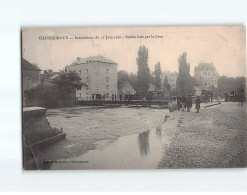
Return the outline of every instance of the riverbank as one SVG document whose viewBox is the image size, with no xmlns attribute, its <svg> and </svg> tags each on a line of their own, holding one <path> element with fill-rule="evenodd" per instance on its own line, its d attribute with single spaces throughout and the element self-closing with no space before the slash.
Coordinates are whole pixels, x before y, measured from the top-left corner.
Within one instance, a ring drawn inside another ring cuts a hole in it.
<svg viewBox="0 0 247 195">
<path fill-rule="evenodd" d="M 157 168 L 223 168 L 246 167 L 247 156 L 246 149 L 246 106 L 240 107 L 238 103 L 230 102 L 223 102 L 222 104 L 201 109 L 199 113 L 195 113 L 194 109 L 190 112 L 174 112 L 170 114 L 170 117 L 174 119 L 174 124 L 175 128 L 167 128 L 166 133 L 174 136 L 169 147 L 164 148 L 162 160 L 161 160 Z"/>
</svg>

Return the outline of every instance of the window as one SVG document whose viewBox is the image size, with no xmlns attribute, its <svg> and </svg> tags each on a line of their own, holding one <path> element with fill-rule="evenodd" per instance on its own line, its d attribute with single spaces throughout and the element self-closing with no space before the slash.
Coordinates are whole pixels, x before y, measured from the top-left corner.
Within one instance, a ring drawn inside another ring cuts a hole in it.
<svg viewBox="0 0 247 195">
<path fill-rule="evenodd" d="M 89 88 L 87 84 L 86 88 L 88 91 Z"/>
<path fill-rule="evenodd" d="M 109 82 L 109 77 L 106 77 L 106 82 Z"/>
<path fill-rule="evenodd" d="M 109 85 L 106 85 L 106 89 L 109 89 Z"/>
<path fill-rule="evenodd" d="M 80 92 L 79 97 L 81 97 L 81 93 Z"/>
<path fill-rule="evenodd" d="M 109 98 L 109 93 L 106 93 L 106 98 Z"/>
<path fill-rule="evenodd" d="M 107 73 L 109 73 L 109 69 L 107 67 L 106 72 Z"/>
<path fill-rule="evenodd" d="M 86 69 L 86 73 L 88 73 L 88 69 Z"/>
<path fill-rule="evenodd" d="M 89 77 L 87 77 L 87 81 L 85 82 L 89 82 Z"/>
<path fill-rule="evenodd" d="M 79 70 L 79 74 L 81 74 L 81 70 Z"/>
</svg>

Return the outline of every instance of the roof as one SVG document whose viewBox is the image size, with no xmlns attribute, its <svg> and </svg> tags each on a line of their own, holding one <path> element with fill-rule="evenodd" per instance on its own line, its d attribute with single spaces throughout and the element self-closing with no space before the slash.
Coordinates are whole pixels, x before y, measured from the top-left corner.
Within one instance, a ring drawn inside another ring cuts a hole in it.
<svg viewBox="0 0 247 195">
<path fill-rule="evenodd" d="M 58 75 L 59 75 L 60 72 L 54 72 L 50 73 L 46 73 L 40 74 L 40 78 L 43 79 L 54 79 L 53 76 Z"/>
<path fill-rule="evenodd" d="M 202 62 L 197 65 L 199 66 L 196 66 L 194 70 L 197 71 L 216 71 L 215 65 L 214 67 L 212 63 L 204 63 Z"/>
<path fill-rule="evenodd" d="M 32 64 L 23 58 L 21 64 L 23 70 L 28 70 L 41 71 L 41 69 L 40 69 L 36 66 Z"/>
<path fill-rule="evenodd" d="M 149 84 L 149 88 L 148 91 L 155 91 L 155 86 L 153 84 Z"/>
<path fill-rule="evenodd" d="M 81 64 L 86 63 L 89 61 L 96 62 L 100 62 L 114 64 L 118 64 L 113 61 L 109 59 L 104 57 L 105 56 L 98 55 L 96 56 L 92 56 L 85 58 L 80 58 L 78 57 L 76 61 L 74 61 L 71 65 Z"/>
<path fill-rule="evenodd" d="M 57 73 L 55 74 L 48 79 L 51 80 L 52 80 L 58 77 L 59 75 L 59 73 Z"/>
<path fill-rule="evenodd" d="M 129 82 L 128 81 L 124 81 L 126 82 L 122 82 L 119 86 L 118 89 L 124 94 L 128 93 L 135 94 L 136 92 Z"/>
</svg>

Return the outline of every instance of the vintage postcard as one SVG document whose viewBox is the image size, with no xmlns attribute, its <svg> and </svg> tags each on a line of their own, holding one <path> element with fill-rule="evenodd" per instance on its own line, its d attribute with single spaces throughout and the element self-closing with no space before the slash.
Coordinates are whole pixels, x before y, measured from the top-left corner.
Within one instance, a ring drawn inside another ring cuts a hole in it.
<svg viewBox="0 0 247 195">
<path fill-rule="evenodd" d="M 169 27 L 112 27 L 54 28 L 21 28 L 21 42 L 22 98 L 23 112 L 22 116 L 23 168 L 27 170 L 123 169 L 169 169 L 192 168 L 238 168 L 247 166 L 247 150 L 246 132 L 247 128 L 246 107 L 246 30 L 245 26 L 173 26 Z"/>
</svg>

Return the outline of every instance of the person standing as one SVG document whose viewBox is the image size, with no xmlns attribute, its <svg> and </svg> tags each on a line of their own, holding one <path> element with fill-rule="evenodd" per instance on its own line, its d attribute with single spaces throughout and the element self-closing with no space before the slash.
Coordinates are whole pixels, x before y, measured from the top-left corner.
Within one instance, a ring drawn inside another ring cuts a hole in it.
<svg viewBox="0 0 247 195">
<path fill-rule="evenodd" d="M 181 98 L 179 94 L 178 93 L 177 99 L 177 103 L 178 111 L 180 111 L 181 107 Z"/>
<path fill-rule="evenodd" d="M 186 107 L 187 105 L 187 111 L 190 112 L 190 108 L 192 107 L 192 99 L 191 92 L 187 97 Z"/>
<path fill-rule="evenodd" d="M 196 113 L 199 113 L 200 105 L 201 101 L 199 96 L 197 96 L 195 102 L 195 109 L 197 110 Z"/>
<path fill-rule="evenodd" d="M 212 90 L 210 93 L 210 100 L 212 103 L 213 95 L 214 94 Z"/>
<path fill-rule="evenodd" d="M 205 91 L 205 102 L 208 103 L 208 93 L 209 93 L 206 89 Z"/>
<path fill-rule="evenodd" d="M 241 86 L 240 93 L 240 106 L 243 106 L 243 104 L 245 100 L 245 93 L 243 88 Z"/>
<path fill-rule="evenodd" d="M 182 111 L 185 111 L 185 104 L 186 100 L 185 96 L 182 96 L 181 101 L 182 107 Z"/>
<path fill-rule="evenodd" d="M 228 95 L 229 97 L 227 90 L 225 93 L 225 102 L 228 102 Z"/>
</svg>

